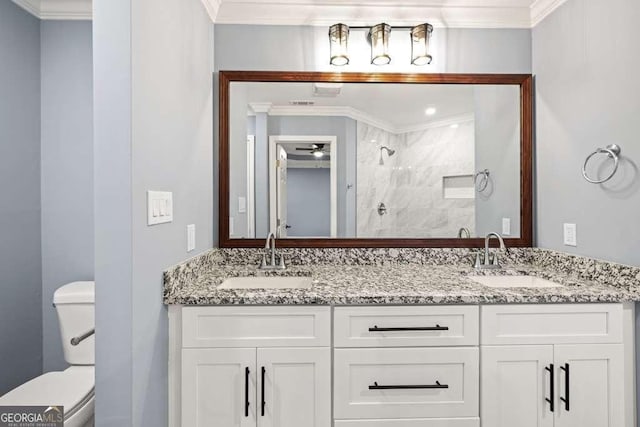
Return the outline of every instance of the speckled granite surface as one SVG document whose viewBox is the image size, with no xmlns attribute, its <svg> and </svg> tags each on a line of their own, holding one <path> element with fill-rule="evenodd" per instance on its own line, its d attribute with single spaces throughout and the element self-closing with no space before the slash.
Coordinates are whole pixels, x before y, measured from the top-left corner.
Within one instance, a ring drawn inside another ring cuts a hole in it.
<svg viewBox="0 0 640 427">
<path fill-rule="evenodd" d="M 254 249 L 214 249 L 165 272 L 164 304 L 207 305 L 318 304 L 329 305 L 386 304 L 469 304 L 599 302 L 640 301 L 640 268 L 631 267 L 539 249 L 516 249 L 501 258 L 505 269 L 490 271 L 476 271 L 470 266 L 476 250 L 462 249 L 286 249 L 282 250 L 291 266 L 284 272 L 262 273 L 253 266 L 258 264 L 262 251 Z M 247 290 L 216 289 L 225 278 L 259 275 L 311 276 L 314 285 L 311 289 Z M 488 288 L 473 281 L 466 276 L 480 274 L 535 275 L 560 283 L 563 287 L 539 289 L 525 288 Z"/>
</svg>

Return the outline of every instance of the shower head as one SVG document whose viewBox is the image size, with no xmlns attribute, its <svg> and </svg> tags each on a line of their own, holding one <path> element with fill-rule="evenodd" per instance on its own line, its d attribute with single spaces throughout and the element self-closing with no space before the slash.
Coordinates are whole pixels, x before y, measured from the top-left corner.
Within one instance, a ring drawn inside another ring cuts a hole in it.
<svg viewBox="0 0 640 427">
<path fill-rule="evenodd" d="M 389 157 L 393 156 L 394 155 L 396 151 L 385 146 L 382 146 L 380 149 L 382 154 L 382 150 L 386 150 Z"/>
<path fill-rule="evenodd" d="M 395 150 L 389 148 L 385 146 L 382 146 L 380 149 L 380 156 L 379 163 L 380 165 L 384 165 L 383 154 L 382 156 L 383 150 L 386 150 L 389 157 L 393 156 L 395 154 Z"/>
</svg>

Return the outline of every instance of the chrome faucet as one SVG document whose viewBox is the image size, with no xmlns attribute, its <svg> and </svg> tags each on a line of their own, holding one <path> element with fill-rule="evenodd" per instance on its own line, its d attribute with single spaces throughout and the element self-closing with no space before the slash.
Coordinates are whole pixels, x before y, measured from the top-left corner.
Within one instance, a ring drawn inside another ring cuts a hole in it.
<svg viewBox="0 0 640 427">
<path fill-rule="evenodd" d="M 276 263 L 276 238 L 273 232 L 270 232 L 266 238 L 265 249 L 265 253 L 263 254 L 261 263 L 259 267 L 260 270 L 282 270 L 286 269 L 286 267 L 283 254 L 279 257 L 279 261 L 280 262 Z M 269 255 L 269 262 L 267 262 L 267 255 Z"/>
<path fill-rule="evenodd" d="M 506 251 L 508 254 L 508 250 L 505 245 L 503 239 L 500 234 L 495 232 L 491 232 L 486 235 L 485 240 L 485 245 L 482 262 L 481 259 L 481 253 L 477 253 L 475 259 L 474 268 L 479 269 L 498 269 L 502 267 L 499 262 L 497 253 L 494 254 L 492 258 L 490 255 L 489 246 L 489 242 L 492 237 L 496 237 L 499 241 L 500 249 Z"/>
</svg>

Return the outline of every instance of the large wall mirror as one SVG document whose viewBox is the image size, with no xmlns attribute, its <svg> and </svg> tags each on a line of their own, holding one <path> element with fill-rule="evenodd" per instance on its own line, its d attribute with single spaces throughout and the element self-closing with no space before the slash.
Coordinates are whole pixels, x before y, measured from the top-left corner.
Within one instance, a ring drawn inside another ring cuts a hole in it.
<svg viewBox="0 0 640 427">
<path fill-rule="evenodd" d="M 487 232 L 500 232 L 509 246 L 532 246 L 531 75 L 390 74 L 246 72 L 220 72 L 220 244 L 224 247 L 255 247 L 261 245 L 270 231 L 276 234 L 280 246 L 301 247 L 480 247 Z"/>
</svg>

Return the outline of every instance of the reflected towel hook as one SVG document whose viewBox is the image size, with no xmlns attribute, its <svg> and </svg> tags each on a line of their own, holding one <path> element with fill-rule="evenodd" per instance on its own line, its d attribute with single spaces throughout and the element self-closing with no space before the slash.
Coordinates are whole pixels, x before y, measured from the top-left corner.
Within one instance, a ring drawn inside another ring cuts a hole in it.
<svg viewBox="0 0 640 427">
<path fill-rule="evenodd" d="M 582 170 L 583 177 L 589 182 L 594 184 L 598 184 L 603 183 L 608 181 L 616 174 L 619 164 L 619 157 L 621 150 L 619 146 L 615 144 L 611 144 L 604 148 L 598 148 L 585 159 Z M 586 169 L 588 164 L 592 157 L 598 154 L 606 154 L 608 158 L 612 158 L 614 161 L 614 166 L 612 172 L 605 178 L 600 180 L 592 179 L 588 176 Z"/>
<path fill-rule="evenodd" d="M 483 170 L 478 172 L 474 175 L 474 184 L 478 192 L 482 192 L 486 189 L 488 185 L 490 172 L 487 168 Z M 482 177 L 481 179 L 478 183 L 478 179 L 481 175 Z"/>
</svg>

